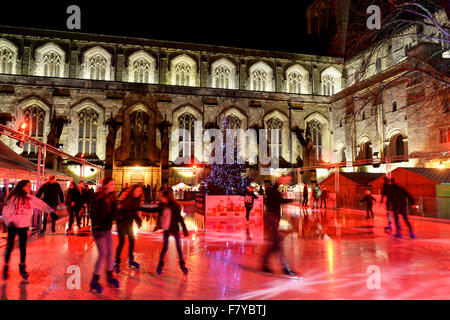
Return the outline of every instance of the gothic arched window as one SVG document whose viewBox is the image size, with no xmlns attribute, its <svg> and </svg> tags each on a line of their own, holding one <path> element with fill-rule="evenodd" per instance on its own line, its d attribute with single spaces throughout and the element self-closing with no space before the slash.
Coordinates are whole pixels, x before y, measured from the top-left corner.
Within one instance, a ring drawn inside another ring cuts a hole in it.
<svg viewBox="0 0 450 320">
<path fill-rule="evenodd" d="M 273 71 L 266 63 L 262 62 L 258 62 L 250 67 L 250 90 L 261 91 L 272 91 L 272 75 Z"/>
<path fill-rule="evenodd" d="M 314 151 L 316 155 L 316 160 L 320 160 L 322 156 L 322 126 L 320 122 L 316 120 L 311 120 L 308 124 L 308 126 L 314 146 Z"/>
<path fill-rule="evenodd" d="M 85 79 L 98 80 L 111 80 L 112 78 L 111 61 L 112 57 L 110 53 L 104 49 L 100 47 L 95 47 L 88 50 L 84 53 L 83 62 L 83 76 Z"/>
<path fill-rule="evenodd" d="M 179 62 L 175 67 L 175 84 L 177 85 L 184 86 L 188 86 L 190 85 L 191 77 L 191 68 L 188 64 L 184 62 Z"/>
<path fill-rule="evenodd" d="M 36 139 L 43 141 L 44 137 L 44 132 L 45 112 L 42 108 L 36 105 L 34 105 L 25 109 L 23 112 L 25 122 L 28 124 L 26 128 L 24 133 Z M 27 144 L 24 144 L 23 149 L 25 154 L 29 153 L 35 153 L 36 151 L 35 146 Z"/>
<path fill-rule="evenodd" d="M 106 74 L 107 68 L 108 66 L 107 61 L 103 56 L 99 55 L 94 55 L 96 56 L 91 57 L 88 62 L 89 78 L 92 80 L 106 80 Z"/>
<path fill-rule="evenodd" d="M 283 124 L 281 120 L 277 117 L 273 117 L 267 121 L 267 125 L 268 147 L 269 145 L 270 154 L 276 156 L 274 157 L 279 157 L 282 153 L 282 144 L 281 140 L 282 136 L 281 136 Z M 274 141 L 272 144 L 272 129 L 279 130 L 277 131 L 276 132 L 276 136 L 274 137 Z"/>
<path fill-rule="evenodd" d="M 78 154 L 92 155 L 96 154 L 97 138 L 98 119 L 98 115 L 92 108 L 87 108 L 79 113 L 78 120 L 79 127 L 78 144 Z"/>
<path fill-rule="evenodd" d="M 180 135 L 179 140 L 183 145 L 183 147 L 180 151 L 179 156 L 184 158 L 185 157 L 192 158 L 194 155 L 194 131 L 195 119 L 193 115 L 187 112 L 181 115 L 178 119 L 178 128 L 186 130 Z"/>
<path fill-rule="evenodd" d="M 260 91 L 265 91 L 266 87 L 267 77 L 267 75 L 265 71 L 261 69 L 258 69 L 252 72 L 252 78 L 253 90 Z"/>
<path fill-rule="evenodd" d="M 60 76 L 61 65 L 62 63 L 60 54 L 59 56 L 55 51 L 51 51 L 47 53 L 46 53 L 43 58 L 43 72 L 44 70 L 43 76 L 53 77 L 57 77 Z"/>
<path fill-rule="evenodd" d="M 372 159 L 372 150 L 371 143 L 367 138 L 361 143 L 360 150 L 360 159 L 363 160 L 368 159 Z"/>
<path fill-rule="evenodd" d="M 377 58 L 376 63 L 376 73 L 380 73 L 382 68 L 382 63 L 381 58 Z"/>
<path fill-rule="evenodd" d="M 130 56 L 129 61 L 129 82 L 146 83 L 154 83 L 154 79 L 155 67 L 154 58 L 147 53 L 143 51 L 138 51 Z"/>
<path fill-rule="evenodd" d="M 64 66 L 65 52 L 57 45 L 53 43 L 48 43 L 36 49 L 36 62 L 35 75 L 39 76 L 50 77 L 64 77 Z"/>
<path fill-rule="evenodd" d="M 392 111 L 395 112 L 397 111 L 397 105 L 396 101 L 394 101 L 392 107 Z"/>
<path fill-rule="evenodd" d="M 341 80 L 341 73 L 333 67 L 330 66 L 323 71 L 321 75 L 322 89 L 322 95 L 326 95 L 330 96 L 333 95 L 341 90 L 340 84 Z"/>
<path fill-rule="evenodd" d="M 242 121 L 237 116 L 233 115 L 228 115 L 226 118 L 226 129 L 234 129 L 232 130 L 240 129 L 242 125 Z"/>
<path fill-rule="evenodd" d="M 0 47 L 0 73 L 8 74 L 12 74 L 13 72 L 13 67 L 15 56 L 14 54 L 9 48 L 5 47 Z"/>
<path fill-rule="evenodd" d="M 296 72 L 291 72 L 288 76 L 287 83 L 288 93 L 292 93 L 301 94 L 301 92 L 302 78 L 300 74 Z"/>
<path fill-rule="evenodd" d="M 129 117 L 130 123 L 130 159 L 143 159 L 147 156 L 148 150 L 148 143 L 149 119 L 150 119 L 148 114 L 141 110 L 137 110 L 132 113 Z"/>
<path fill-rule="evenodd" d="M 230 88 L 231 73 L 230 69 L 223 65 L 221 65 L 214 69 L 214 80 L 215 88 L 219 88 L 228 89 Z"/>
</svg>

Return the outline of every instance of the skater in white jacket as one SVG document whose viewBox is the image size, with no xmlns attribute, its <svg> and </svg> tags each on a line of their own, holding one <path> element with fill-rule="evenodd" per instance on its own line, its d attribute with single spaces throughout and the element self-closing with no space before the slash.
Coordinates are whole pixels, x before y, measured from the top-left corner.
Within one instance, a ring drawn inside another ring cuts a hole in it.
<svg viewBox="0 0 450 320">
<path fill-rule="evenodd" d="M 35 209 L 41 210 L 47 213 L 51 213 L 55 211 L 43 201 L 30 194 L 31 190 L 31 182 L 28 180 L 21 180 L 10 193 L 6 199 L 2 215 L 4 221 L 8 229 L 8 237 L 7 246 L 5 254 L 5 263 L 3 271 L 3 279 L 8 280 L 8 265 L 11 253 L 14 246 L 16 232 L 19 237 L 20 259 L 19 269 L 22 276 L 26 281 L 29 275 L 26 271 L 25 261 L 26 257 L 26 247 L 29 225 L 30 227 L 34 208 Z"/>
</svg>

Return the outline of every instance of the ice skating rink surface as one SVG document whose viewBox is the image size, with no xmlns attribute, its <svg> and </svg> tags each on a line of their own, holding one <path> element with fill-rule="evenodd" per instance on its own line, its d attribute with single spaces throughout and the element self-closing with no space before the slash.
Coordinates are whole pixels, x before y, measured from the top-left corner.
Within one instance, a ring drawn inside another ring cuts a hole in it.
<svg viewBox="0 0 450 320">
<path fill-rule="evenodd" d="M 91 235 L 65 235 L 65 225 L 59 226 L 56 233 L 30 238 L 27 253 L 27 268 L 31 278 L 26 282 L 21 280 L 18 270 L 19 249 L 15 246 L 10 263 L 10 279 L 6 281 L 1 280 L 1 299 L 55 300 L 104 299 L 194 299 L 221 300 L 238 299 L 450 299 L 450 224 L 411 219 L 418 239 L 411 240 L 403 223 L 403 239 L 395 239 L 384 232 L 386 215 L 376 215 L 374 219 L 366 220 L 364 214 L 330 210 L 310 211 L 292 205 L 284 208 L 280 228 L 284 238 L 284 253 L 292 269 L 304 278 L 287 278 L 282 274 L 277 255 L 270 260 L 274 274 L 266 274 L 260 271 L 261 256 L 269 242 L 263 239 L 263 222 L 251 219 L 248 227 L 243 219 L 224 219 L 212 220 L 202 227 L 186 206 L 186 221 L 191 233 L 188 238 L 182 238 L 182 247 L 190 273 L 185 277 L 180 270 L 174 240 L 170 239 L 166 263 L 161 276 L 157 276 L 155 272 L 162 244 L 162 233 L 152 231 L 152 220 L 146 221 L 142 229 L 136 232 L 135 260 L 141 264 L 141 270 L 129 269 L 127 261 L 128 241 L 122 253 L 122 270 L 118 275 L 120 289 L 106 285 L 105 274 L 101 275 L 100 282 L 105 288 L 102 294 L 90 293 L 89 289 L 94 263 L 98 253 Z M 80 288 L 76 288 L 75 270 L 79 270 Z M 114 233 L 114 249 L 118 243 Z"/>
</svg>

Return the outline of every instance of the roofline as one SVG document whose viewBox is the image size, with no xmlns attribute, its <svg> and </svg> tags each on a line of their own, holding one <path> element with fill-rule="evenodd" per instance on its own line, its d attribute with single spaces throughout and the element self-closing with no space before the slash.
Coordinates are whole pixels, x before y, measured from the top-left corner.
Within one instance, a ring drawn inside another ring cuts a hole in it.
<svg viewBox="0 0 450 320">
<path fill-rule="evenodd" d="M 136 37 L 130 37 L 110 35 L 68 31 L 34 28 L 10 26 L 0 25 L 0 33 L 7 33 L 25 36 L 37 36 L 55 38 L 64 38 L 72 40 L 104 42 L 105 43 L 113 43 L 125 45 L 135 45 L 165 48 L 182 49 L 196 51 L 202 51 L 221 52 L 226 50 L 228 54 L 232 54 L 246 56 L 256 55 L 262 57 L 270 58 L 291 59 L 338 64 L 343 64 L 345 59 L 336 57 L 296 53 L 268 50 L 252 49 L 214 45 L 193 43 L 172 41 L 151 39 Z M 103 39 L 93 39 L 100 36 Z M 144 43 L 136 43 L 138 41 Z"/>
</svg>

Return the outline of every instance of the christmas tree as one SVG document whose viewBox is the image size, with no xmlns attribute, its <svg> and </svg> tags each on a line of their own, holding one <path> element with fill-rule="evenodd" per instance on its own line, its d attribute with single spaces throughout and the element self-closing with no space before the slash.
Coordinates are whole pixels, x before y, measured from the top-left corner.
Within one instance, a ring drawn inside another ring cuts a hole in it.
<svg viewBox="0 0 450 320">
<path fill-rule="evenodd" d="M 244 195 L 247 188 L 254 179 L 254 175 L 248 172 L 248 170 L 244 164 L 238 164 L 237 159 L 236 148 L 234 151 L 234 163 L 230 164 L 226 164 L 226 142 L 224 138 L 223 147 L 223 164 L 217 164 L 215 163 L 211 164 L 209 173 L 205 180 L 207 184 L 208 194 L 213 195 Z M 223 132 L 223 136 L 226 137 L 225 133 L 227 128 L 229 128 L 226 117 L 224 117 L 222 130 Z"/>
</svg>

